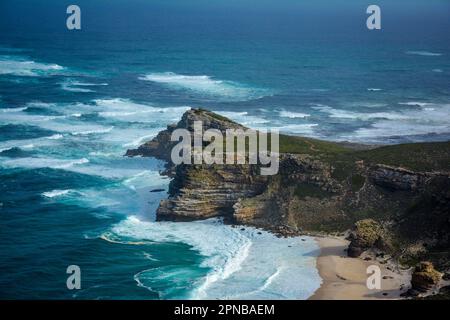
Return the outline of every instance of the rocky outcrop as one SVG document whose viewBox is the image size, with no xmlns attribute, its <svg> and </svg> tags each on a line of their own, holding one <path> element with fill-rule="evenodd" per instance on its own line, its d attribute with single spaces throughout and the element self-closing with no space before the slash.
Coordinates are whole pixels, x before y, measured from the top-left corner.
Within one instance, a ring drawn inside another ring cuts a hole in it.
<svg viewBox="0 0 450 320">
<path fill-rule="evenodd" d="M 266 186 L 267 182 L 267 178 L 256 173 L 258 169 L 256 166 L 245 166 L 241 165 L 223 166 L 193 165 L 179 165 L 176 169 L 176 174 L 169 187 L 169 198 L 161 202 L 157 212 L 157 220 L 176 220 L 174 221 L 202 219 L 219 216 L 223 216 L 229 221 L 233 221 L 233 205 L 241 198 L 251 198 L 262 193 Z"/>
<path fill-rule="evenodd" d="M 348 248 L 348 256 L 353 257 L 358 257 L 366 250 L 375 248 L 382 250 L 389 250 L 390 247 L 388 237 L 384 229 L 381 224 L 372 219 L 364 219 L 356 222 L 354 228 L 349 236 L 350 244 Z"/>
<path fill-rule="evenodd" d="M 426 179 L 426 175 L 421 173 L 414 172 L 410 170 L 379 164 L 371 168 L 369 176 L 373 183 L 377 185 L 388 189 L 395 190 L 412 191 L 416 191 L 424 186 Z"/>
<path fill-rule="evenodd" d="M 175 144 L 171 140 L 171 136 L 172 132 L 176 129 L 176 125 L 168 125 L 166 130 L 160 131 L 155 138 L 148 142 L 140 146 L 136 149 L 128 149 L 125 155 L 130 157 L 139 156 L 149 157 L 153 157 L 170 162 L 171 156 L 171 150 Z"/>
<path fill-rule="evenodd" d="M 436 287 L 439 283 L 443 275 L 435 269 L 432 263 L 428 261 L 424 261 L 419 263 L 416 267 L 412 275 L 411 281 L 412 289 L 421 292 L 426 292 Z"/>
<path fill-rule="evenodd" d="M 387 251 L 399 256 L 412 251 L 404 248 L 414 248 L 418 243 L 427 244 L 425 251 L 450 247 L 450 176 L 448 167 L 450 151 L 450 143 L 442 144 L 412 145 L 413 157 L 408 154 L 408 145 L 383 147 L 379 149 L 355 148 L 351 145 L 342 145 L 300 137 L 280 136 L 280 153 L 279 173 L 273 176 L 261 176 L 257 165 L 174 165 L 169 161 L 172 148 L 177 142 L 171 142 L 171 133 L 179 127 L 193 132 L 193 123 L 198 120 L 203 122 L 203 130 L 214 128 L 223 132 L 230 128 L 241 129 L 245 127 L 217 114 L 201 109 L 193 109 L 186 112 L 177 124 L 170 125 L 153 139 L 134 150 L 128 150 L 127 156 L 152 156 L 167 161 L 167 173 L 173 178 L 170 184 L 168 199 L 162 201 L 157 212 L 157 220 L 193 220 L 220 216 L 230 223 L 248 224 L 287 234 L 323 231 L 327 232 L 344 231 L 354 226 L 348 255 L 358 256 L 364 251 L 371 248 Z M 416 257 L 407 257 L 412 261 Z"/>
<path fill-rule="evenodd" d="M 160 131 L 156 137 L 140 146 L 136 149 L 127 150 L 126 156 L 138 156 L 153 157 L 167 161 L 168 165 L 172 167 L 171 158 L 171 153 L 172 149 L 179 141 L 171 141 L 171 136 L 174 130 L 179 129 L 186 129 L 194 133 L 194 121 L 201 121 L 204 130 L 211 129 L 217 129 L 224 133 L 228 129 L 245 129 L 247 128 L 226 118 L 203 109 L 191 109 L 184 113 L 180 121 L 176 124 L 171 124 L 167 126 L 166 130 Z"/>
</svg>

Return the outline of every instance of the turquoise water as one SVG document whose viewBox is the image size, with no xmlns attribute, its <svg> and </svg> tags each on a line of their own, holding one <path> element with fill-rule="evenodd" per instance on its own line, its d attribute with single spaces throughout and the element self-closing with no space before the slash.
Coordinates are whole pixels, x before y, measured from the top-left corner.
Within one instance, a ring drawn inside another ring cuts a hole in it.
<svg viewBox="0 0 450 320">
<path fill-rule="evenodd" d="M 112 299 L 229 298 L 308 298 L 321 282 L 315 267 L 317 246 L 311 238 L 280 239 L 251 228 L 231 228 L 216 220 L 187 223 L 153 222 L 156 208 L 167 192 L 149 192 L 155 189 L 167 190 L 169 180 L 158 173 L 165 164 L 154 159 L 122 157 L 126 150 L 139 145 L 179 118 L 191 106 L 209 108 L 254 128 L 278 128 L 284 132 L 332 140 L 377 143 L 448 140 L 450 135 L 450 72 L 449 5 L 445 1 L 419 2 L 410 10 L 389 3 L 383 4 L 383 31 L 370 33 L 365 27 L 365 3 L 352 1 L 337 9 L 323 1 L 316 5 L 282 1 L 276 6 L 266 1 L 257 6 L 251 1 L 187 5 L 176 1 L 146 2 L 135 0 L 125 5 L 119 1 L 78 2 L 83 12 L 82 32 L 70 32 L 65 29 L 65 7 L 55 1 L 37 6 L 35 1 L 1 1 L 0 11 L 0 298 L 27 299 L 47 298 Z M 66 288 L 66 267 L 72 264 L 80 265 L 82 273 L 82 290 L 71 291 Z"/>
</svg>

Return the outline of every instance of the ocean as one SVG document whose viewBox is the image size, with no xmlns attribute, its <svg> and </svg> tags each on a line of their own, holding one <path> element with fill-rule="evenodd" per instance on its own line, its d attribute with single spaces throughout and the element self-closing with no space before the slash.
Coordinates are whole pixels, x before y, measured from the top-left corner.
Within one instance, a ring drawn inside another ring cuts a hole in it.
<svg viewBox="0 0 450 320">
<path fill-rule="evenodd" d="M 314 263 L 320 250 L 312 237 L 279 238 L 267 232 L 248 227 L 224 225 L 219 219 L 183 223 L 155 222 L 155 212 L 160 200 L 167 197 L 169 179 L 159 174 L 165 163 L 151 158 L 125 158 L 125 151 L 149 140 L 191 107 L 207 108 L 253 128 L 276 128 L 285 133 L 336 141 L 381 144 L 450 140 L 450 4 L 445 1 L 382 1 L 382 31 L 368 31 L 365 25 L 367 3 L 363 1 L 319 1 L 315 3 L 288 1 L 139 1 L 76 1 L 82 12 L 82 31 L 69 31 L 65 26 L 66 6 L 59 1 L 3 0 L 0 7 L 0 299 L 306 299 L 320 286 L 321 280 Z M 66 267 L 77 264 L 81 270 L 81 290 L 67 290 Z"/>
</svg>

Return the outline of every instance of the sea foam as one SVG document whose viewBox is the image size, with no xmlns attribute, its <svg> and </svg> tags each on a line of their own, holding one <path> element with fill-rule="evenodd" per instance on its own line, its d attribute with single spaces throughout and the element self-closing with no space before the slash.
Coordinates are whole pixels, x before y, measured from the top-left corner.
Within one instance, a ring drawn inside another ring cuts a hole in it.
<svg viewBox="0 0 450 320">
<path fill-rule="evenodd" d="M 21 76 L 27 76 L 31 77 L 44 76 L 56 74 L 64 70 L 64 67 L 56 64 L 41 63 L 29 60 L 27 60 L 24 58 L 16 56 L 0 56 L 0 74 L 8 75 Z"/>
<path fill-rule="evenodd" d="M 211 219 L 193 222 L 145 222 L 136 217 L 129 217 L 112 228 L 111 232 L 114 236 L 115 241 L 122 239 L 127 239 L 132 242 L 149 241 L 156 243 L 165 243 L 176 242 L 187 243 L 197 250 L 205 257 L 203 266 L 211 269 L 191 292 L 190 299 L 306 299 L 320 286 L 321 280 L 315 267 L 315 260 L 318 253 L 318 247 L 314 240 L 308 237 L 301 237 L 306 241 L 301 241 L 300 237 L 288 238 L 279 238 L 267 232 L 248 227 L 232 227 L 224 224 L 218 219 Z M 138 285 L 145 287 L 152 288 L 161 271 L 156 268 L 142 271 L 135 276 Z M 168 278 L 173 271 L 179 277 L 189 272 L 174 268 L 164 268 L 164 275 Z M 161 297 L 165 296 L 165 292 L 160 292 Z M 297 282 L 303 285 L 292 285 Z"/>
<path fill-rule="evenodd" d="M 428 56 L 440 56 L 444 55 L 442 53 L 438 53 L 426 51 L 408 51 L 405 53 L 411 55 Z"/>
<path fill-rule="evenodd" d="M 48 198 L 52 198 L 65 195 L 71 192 L 73 190 L 67 189 L 69 190 L 54 190 L 47 192 L 42 193 L 43 196 Z"/>
<path fill-rule="evenodd" d="M 161 73 L 152 73 L 139 77 L 140 80 L 149 81 L 162 84 L 177 89 L 182 89 L 191 91 L 198 94 L 228 101 L 242 101 L 258 99 L 271 94 L 266 90 L 258 88 L 253 88 L 233 81 L 219 80 L 213 78 L 207 75 L 183 75 L 170 72 L 165 72 Z"/>
<path fill-rule="evenodd" d="M 295 112 L 283 110 L 284 111 L 279 111 L 279 112 L 280 117 L 291 118 L 289 119 L 304 118 L 311 116 L 308 114 L 297 112 Z"/>
</svg>

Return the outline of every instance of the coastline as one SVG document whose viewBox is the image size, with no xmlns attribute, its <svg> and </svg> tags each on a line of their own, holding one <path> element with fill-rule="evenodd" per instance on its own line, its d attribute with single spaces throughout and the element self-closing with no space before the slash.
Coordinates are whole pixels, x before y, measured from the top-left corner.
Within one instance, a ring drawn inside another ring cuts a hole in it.
<svg viewBox="0 0 450 320">
<path fill-rule="evenodd" d="M 315 239 L 320 248 L 320 254 L 317 260 L 317 268 L 322 279 L 321 287 L 308 299 L 313 300 L 359 300 L 394 299 L 402 299 L 400 294 L 406 291 L 410 282 L 410 276 L 409 271 L 395 271 L 391 264 L 381 264 L 375 260 L 366 261 L 362 259 L 348 257 L 345 251 L 349 242 L 342 237 L 326 237 L 322 238 L 316 237 Z M 374 264 L 381 268 L 381 289 L 369 290 L 366 285 L 367 276 L 366 271 L 367 267 Z"/>
</svg>

